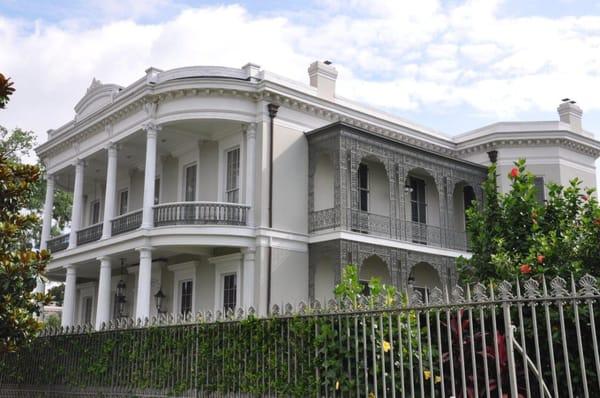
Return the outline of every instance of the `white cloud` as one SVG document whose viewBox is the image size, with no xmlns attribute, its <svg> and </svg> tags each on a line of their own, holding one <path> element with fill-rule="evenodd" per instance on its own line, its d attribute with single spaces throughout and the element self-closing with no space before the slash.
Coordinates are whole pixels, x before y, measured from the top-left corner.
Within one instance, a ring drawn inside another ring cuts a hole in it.
<svg viewBox="0 0 600 398">
<path fill-rule="evenodd" d="M 111 0 L 93 5 L 90 12 L 96 12 L 108 21 L 91 25 L 83 18 L 54 23 L 11 19 L 0 16 L 0 70 L 13 78 L 17 91 L 7 110 L 0 112 L 0 124 L 35 129 L 45 140 L 45 129 L 57 127 L 72 118 L 74 105 L 84 93 L 92 77 L 108 82 L 126 85 L 140 77 L 149 65 L 165 69 L 194 64 L 224 65 L 238 67 L 249 61 L 261 64 L 264 68 L 303 81 L 307 81 L 306 68 L 313 59 L 331 59 L 339 69 L 339 94 L 399 112 L 467 106 L 475 114 L 496 118 L 517 118 L 520 112 L 550 112 L 564 96 L 576 98 L 586 112 L 600 112 L 600 106 L 595 93 L 600 92 L 600 17 L 567 17 L 554 19 L 538 17 L 499 18 L 502 1 L 468 1 L 452 7 L 435 0 L 412 2 L 354 0 L 348 1 L 330 0 L 320 9 L 306 9 L 300 14 L 257 14 L 239 5 L 179 10 L 179 5 L 162 0 Z M 167 11 L 174 15 L 160 22 L 141 22 L 147 17 L 156 18 Z"/>
</svg>

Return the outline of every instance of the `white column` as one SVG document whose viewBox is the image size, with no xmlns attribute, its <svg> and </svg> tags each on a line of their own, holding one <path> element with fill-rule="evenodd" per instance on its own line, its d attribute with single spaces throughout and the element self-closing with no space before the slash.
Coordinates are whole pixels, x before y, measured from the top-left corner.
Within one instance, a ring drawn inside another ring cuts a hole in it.
<svg viewBox="0 0 600 398">
<path fill-rule="evenodd" d="M 95 326 L 96 330 L 100 330 L 103 322 L 107 323 L 110 319 L 111 288 L 111 259 L 106 256 L 97 258 L 100 262 L 100 269 L 98 289 L 98 296 Z"/>
<path fill-rule="evenodd" d="M 152 261 L 151 248 L 144 247 L 137 249 L 140 254 L 140 259 L 138 271 L 138 282 L 137 286 L 136 309 L 135 315 L 136 319 L 141 319 L 143 320 L 150 317 L 150 305 L 151 287 L 152 265 Z"/>
<path fill-rule="evenodd" d="M 156 173 L 157 134 L 161 127 L 149 122 L 142 127 L 146 130 L 147 137 L 146 144 L 145 175 L 143 201 L 142 228 L 149 229 L 153 227 L 153 216 L 154 192 Z"/>
<path fill-rule="evenodd" d="M 251 207 L 247 215 L 247 226 L 254 226 L 254 215 L 255 209 L 254 202 L 255 186 L 256 154 L 256 123 L 251 123 L 247 126 L 246 133 L 246 167 L 245 190 L 245 202 Z"/>
<path fill-rule="evenodd" d="M 66 275 L 64 297 L 62 311 L 62 319 L 61 324 L 63 327 L 70 326 L 74 325 L 75 319 L 74 320 L 75 311 L 76 289 L 76 269 L 72 266 L 67 266 L 66 271 Z"/>
<path fill-rule="evenodd" d="M 246 248 L 242 250 L 243 254 L 243 265 L 242 276 L 243 274 L 242 289 L 243 297 L 242 302 L 242 306 L 246 311 L 251 307 L 258 311 L 255 301 L 255 277 L 256 273 L 255 260 L 255 248 Z"/>
<path fill-rule="evenodd" d="M 81 222 L 83 206 L 83 194 L 84 160 L 78 160 L 75 165 L 75 179 L 74 184 L 73 199 L 71 223 L 71 229 L 69 239 L 69 244 L 68 248 L 73 248 L 77 246 L 77 232 L 81 226 Z"/>
<path fill-rule="evenodd" d="M 51 223 L 53 215 L 53 199 L 55 183 L 54 182 L 54 176 L 50 174 L 46 176 L 46 193 L 43 214 L 42 235 L 41 233 L 40 249 L 42 250 L 47 248 L 47 241 L 50 237 L 51 233 Z"/>
<path fill-rule="evenodd" d="M 117 148 L 116 144 L 112 143 L 107 147 L 107 169 L 104 208 L 104 216 L 103 223 L 102 240 L 111 237 L 111 221 L 115 216 L 116 189 L 117 177 Z"/>
</svg>

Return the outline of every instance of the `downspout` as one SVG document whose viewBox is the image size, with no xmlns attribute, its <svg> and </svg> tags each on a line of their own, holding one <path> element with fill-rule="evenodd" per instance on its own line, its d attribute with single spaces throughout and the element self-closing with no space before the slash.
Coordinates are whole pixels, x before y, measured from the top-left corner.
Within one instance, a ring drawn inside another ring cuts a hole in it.
<svg viewBox="0 0 600 398">
<path fill-rule="evenodd" d="M 269 193 L 268 216 L 269 216 L 268 225 L 270 229 L 273 227 L 272 219 L 273 213 L 272 207 L 273 201 L 273 167 L 274 135 L 274 118 L 276 117 L 279 107 L 279 105 L 271 103 L 267 105 L 270 120 L 269 129 L 269 154 L 270 158 L 269 165 Z M 268 252 L 267 282 L 267 314 L 270 314 L 271 300 L 271 287 L 272 281 L 271 277 L 272 271 L 272 252 L 271 241 L 269 241 Z"/>
</svg>

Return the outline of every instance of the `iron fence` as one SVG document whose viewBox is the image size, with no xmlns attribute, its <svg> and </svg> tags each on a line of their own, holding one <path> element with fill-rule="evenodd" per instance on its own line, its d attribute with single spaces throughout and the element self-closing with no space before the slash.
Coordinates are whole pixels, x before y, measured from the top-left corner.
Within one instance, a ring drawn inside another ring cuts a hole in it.
<svg viewBox="0 0 600 398">
<path fill-rule="evenodd" d="M 67 249 L 69 242 L 69 234 L 64 234 L 47 240 L 47 248 L 53 253 Z"/>
<path fill-rule="evenodd" d="M 410 295 L 348 298 L 322 303 L 274 306 L 270 318 L 257 318 L 253 311 L 205 312 L 178 316 L 168 315 L 143 321 L 119 320 L 105 324 L 102 331 L 93 332 L 91 326 L 47 330 L 25 350 L 0 356 L 0 396 L 14 396 L 35 391 L 57 396 L 100 394 L 115 396 L 243 396 L 404 397 L 600 397 L 600 365 L 597 330 L 600 293 L 597 280 L 586 274 L 578 282 L 555 278 L 549 281 L 529 279 L 515 283 L 505 281 L 492 286 L 477 285 L 440 290 L 412 291 Z"/>
<path fill-rule="evenodd" d="M 111 232 L 112 236 L 138 229 L 141 225 L 142 221 L 142 210 L 138 209 L 121 215 L 111 220 Z"/>
<path fill-rule="evenodd" d="M 154 206 L 154 226 L 179 225 L 206 225 L 246 225 L 247 215 L 250 208 L 246 205 L 232 203 L 210 202 L 180 202 L 176 203 L 167 203 Z"/>
<path fill-rule="evenodd" d="M 77 231 L 77 244 L 79 245 L 95 241 L 101 239 L 102 233 L 103 223 L 97 223 L 81 229 Z"/>
</svg>

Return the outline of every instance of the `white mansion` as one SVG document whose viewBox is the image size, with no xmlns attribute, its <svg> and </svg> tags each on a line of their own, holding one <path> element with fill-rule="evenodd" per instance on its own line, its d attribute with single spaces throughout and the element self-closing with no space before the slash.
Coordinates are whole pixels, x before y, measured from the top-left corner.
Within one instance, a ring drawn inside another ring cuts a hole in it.
<svg viewBox="0 0 600 398">
<path fill-rule="evenodd" d="M 558 121 L 496 123 L 453 138 L 336 96 L 337 71 L 329 62 L 315 62 L 308 68 L 309 84 L 293 81 L 248 64 L 239 69 L 219 67 L 188 67 L 165 71 L 152 68 L 128 87 L 94 81 L 75 107 L 75 119 L 48 134 L 48 140 L 36 149 L 46 166 L 48 179 L 41 247 L 51 249 L 53 257 L 46 274 L 50 280 L 66 281 L 62 325 L 93 323 L 98 328 L 111 319 L 124 316 L 144 319 L 164 312 L 179 313 L 253 307 L 262 315 L 274 304 L 330 298 L 343 266 L 351 262 L 359 266 L 361 279 L 379 276 L 383 281 L 405 289 L 409 281 L 418 287 L 442 286 L 456 280 L 455 258 L 467 254 L 464 208 L 475 198 L 480 199 L 487 166 L 496 157 L 500 174 L 505 176 L 515 159 L 525 156 L 541 187 L 548 181 L 564 183 L 576 175 L 588 186 L 596 186 L 594 162 L 600 154 L 600 143 L 581 127 L 581 109 L 568 99 L 560 104 Z M 50 237 L 54 189 L 73 191 L 72 223 L 69 235 Z"/>
</svg>

